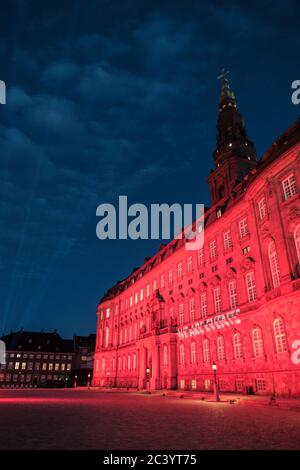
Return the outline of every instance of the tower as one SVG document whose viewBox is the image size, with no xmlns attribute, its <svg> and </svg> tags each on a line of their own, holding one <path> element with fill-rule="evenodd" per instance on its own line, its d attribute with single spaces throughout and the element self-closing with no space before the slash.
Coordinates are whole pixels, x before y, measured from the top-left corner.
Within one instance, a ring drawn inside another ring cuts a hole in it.
<svg viewBox="0 0 300 470">
<path fill-rule="evenodd" d="M 219 203 L 229 197 L 233 189 L 243 178 L 247 174 L 256 166 L 256 152 L 254 144 L 248 138 L 243 118 L 238 110 L 235 96 L 230 87 L 227 76 L 228 72 L 223 72 L 219 77 L 221 81 L 221 89 L 219 111 L 217 126 L 217 147 L 213 154 L 215 166 L 208 178 L 208 183 L 210 187 L 212 203 L 214 205 Z"/>
</svg>

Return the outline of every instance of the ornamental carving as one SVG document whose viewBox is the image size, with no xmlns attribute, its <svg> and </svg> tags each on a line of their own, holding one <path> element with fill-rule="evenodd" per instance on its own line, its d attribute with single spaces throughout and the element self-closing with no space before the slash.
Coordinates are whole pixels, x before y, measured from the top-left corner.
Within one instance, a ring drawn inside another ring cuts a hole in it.
<svg viewBox="0 0 300 470">
<path fill-rule="evenodd" d="M 240 265 L 241 270 L 243 271 L 247 271 L 253 268 L 255 262 L 253 258 L 248 257 L 248 258 L 243 261 Z"/>
<path fill-rule="evenodd" d="M 269 197 L 272 197 L 273 195 L 274 189 L 273 180 L 271 178 L 267 178 L 266 181 L 267 190 Z"/>
<path fill-rule="evenodd" d="M 295 206 L 291 208 L 289 214 L 289 219 L 292 220 L 297 219 L 295 218 L 300 218 L 300 208 Z"/>
<path fill-rule="evenodd" d="M 229 268 L 226 272 L 225 276 L 227 280 L 231 280 L 236 278 L 236 272 L 235 268 L 231 267 L 232 268 Z"/>
<path fill-rule="evenodd" d="M 270 231 L 269 225 L 266 225 L 262 228 L 261 233 L 261 234 L 263 238 L 267 238 L 271 236 Z"/>
</svg>

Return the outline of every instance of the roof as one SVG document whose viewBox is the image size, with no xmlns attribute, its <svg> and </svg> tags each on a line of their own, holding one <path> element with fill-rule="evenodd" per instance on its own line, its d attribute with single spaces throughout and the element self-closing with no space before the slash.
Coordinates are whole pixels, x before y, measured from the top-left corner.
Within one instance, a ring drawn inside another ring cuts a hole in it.
<svg viewBox="0 0 300 470">
<path fill-rule="evenodd" d="M 74 335 L 74 346 L 75 350 L 80 347 L 90 348 L 94 349 L 95 348 L 96 338 L 96 334 L 89 334 L 91 335 L 84 336 L 80 336 Z"/>
<path fill-rule="evenodd" d="M 60 352 L 73 353 L 74 351 L 73 340 L 64 339 L 56 332 L 40 332 L 22 331 L 17 332 L 13 332 L 7 335 L 2 336 L 1 340 L 4 341 L 7 350 L 11 350 L 14 351 L 18 350 L 36 352 L 34 351 L 49 352 Z"/>
</svg>

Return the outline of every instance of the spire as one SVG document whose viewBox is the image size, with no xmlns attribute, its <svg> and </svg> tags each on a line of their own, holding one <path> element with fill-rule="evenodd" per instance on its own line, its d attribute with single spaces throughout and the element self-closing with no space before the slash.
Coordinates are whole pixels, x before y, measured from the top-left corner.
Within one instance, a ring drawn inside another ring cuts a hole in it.
<svg viewBox="0 0 300 470">
<path fill-rule="evenodd" d="M 214 154 L 214 159 L 217 164 L 222 156 L 222 158 L 230 153 L 233 153 L 237 156 L 243 157 L 252 160 L 256 160 L 256 152 L 253 144 L 249 141 L 243 117 L 238 110 L 234 92 L 231 90 L 228 78 L 229 71 L 225 72 L 224 68 L 218 78 L 221 82 L 221 89 L 218 120 L 217 125 L 217 148 Z"/>
<path fill-rule="evenodd" d="M 230 99 L 235 102 L 235 96 L 231 89 L 230 88 L 229 81 L 227 77 L 227 76 L 229 73 L 229 71 L 225 71 L 225 69 L 222 69 L 222 71 L 218 78 L 221 82 L 221 90 L 220 101 L 222 101 L 227 98 Z"/>
<path fill-rule="evenodd" d="M 241 181 L 256 165 L 256 153 L 254 144 L 248 138 L 244 120 L 238 109 L 235 95 L 230 86 L 228 76 L 228 72 L 223 69 L 218 78 L 221 82 L 221 88 L 217 126 L 217 146 L 213 154 L 215 165 L 215 170 L 213 170 L 208 179 L 211 190 L 213 204 L 218 203 L 225 197 L 229 197 L 235 185 Z"/>
</svg>

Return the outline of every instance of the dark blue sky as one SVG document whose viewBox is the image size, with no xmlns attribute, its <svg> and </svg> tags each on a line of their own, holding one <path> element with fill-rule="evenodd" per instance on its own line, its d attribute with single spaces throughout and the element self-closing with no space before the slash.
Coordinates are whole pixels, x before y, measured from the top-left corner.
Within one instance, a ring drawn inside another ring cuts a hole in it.
<svg viewBox="0 0 300 470">
<path fill-rule="evenodd" d="M 206 178 L 212 165 L 220 84 L 216 78 L 223 66 L 230 70 L 231 84 L 236 94 L 239 107 L 245 118 L 249 136 L 256 144 L 259 156 L 269 147 L 273 140 L 297 119 L 300 107 L 291 103 L 291 81 L 300 79 L 299 60 L 300 56 L 299 9 L 293 1 L 224 2 L 177 0 L 0 1 L 0 79 L 5 80 L 8 89 L 7 104 L 0 107 L 0 332 L 12 329 L 57 329 L 65 336 L 94 332 L 98 300 L 107 288 L 126 275 L 148 255 L 153 254 L 159 243 L 152 241 L 99 241 L 95 234 L 97 205 L 103 202 L 114 202 L 119 194 L 127 194 L 130 202 L 209 203 Z"/>
</svg>

